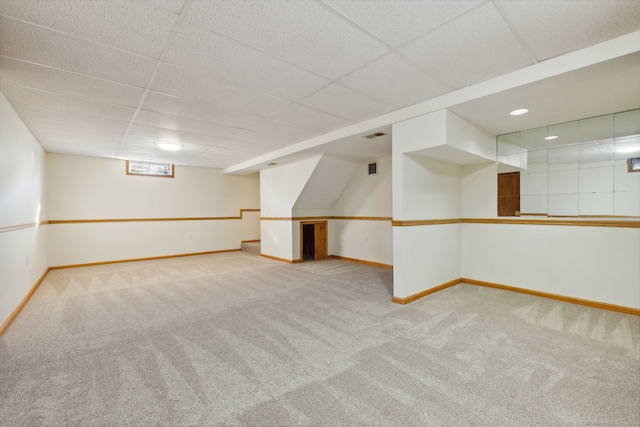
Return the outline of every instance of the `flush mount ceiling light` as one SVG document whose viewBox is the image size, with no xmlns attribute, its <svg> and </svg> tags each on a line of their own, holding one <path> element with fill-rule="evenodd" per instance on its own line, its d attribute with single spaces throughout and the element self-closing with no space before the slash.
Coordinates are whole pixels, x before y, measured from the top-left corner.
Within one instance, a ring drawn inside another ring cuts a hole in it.
<svg viewBox="0 0 640 427">
<path fill-rule="evenodd" d="M 553 140 L 558 138 L 558 136 L 556 135 L 550 135 L 544 138 L 546 140 Z"/>
<path fill-rule="evenodd" d="M 630 153 L 640 151 L 640 146 L 626 146 L 622 147 L 616 147 L 610 148 L 611 151 L 619 153 Z"/>
<path fill-rule="evenodd" d="M 525 108 L 521 108 L 523 109 L 517 109 L 510 112 L 509 114 L 513 116 L 521 115 L 526 114 L 529 110 Z"/>
<path fill-rule="evenodd" d="M 169 142 L 159 141 L 155 143 L 158 147 L 164 150 L 170 151 L 174 151 L 179 150 L 182 146 L 183 148 L 183 144 L 176 143 L 174 142 Z"/>
</svg>

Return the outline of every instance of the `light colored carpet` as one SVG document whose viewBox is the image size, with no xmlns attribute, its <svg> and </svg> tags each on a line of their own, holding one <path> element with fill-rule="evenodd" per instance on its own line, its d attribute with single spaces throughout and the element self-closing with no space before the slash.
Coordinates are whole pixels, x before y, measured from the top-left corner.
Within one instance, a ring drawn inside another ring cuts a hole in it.
<svg viewBox="0 0 640 427">
<path fill-rule="evenodd" d="M 330 260 L 290 265 L 240 252 L 52 271 L 0 341 L 0 425 L 121 426 L 153 425 L 340 426 L 487 426 L 640 425 L 640 318 L 521 294 L 461 284 L 405 306 L 390 303 L 392 271 L 339 260 Z"/>
</svg>

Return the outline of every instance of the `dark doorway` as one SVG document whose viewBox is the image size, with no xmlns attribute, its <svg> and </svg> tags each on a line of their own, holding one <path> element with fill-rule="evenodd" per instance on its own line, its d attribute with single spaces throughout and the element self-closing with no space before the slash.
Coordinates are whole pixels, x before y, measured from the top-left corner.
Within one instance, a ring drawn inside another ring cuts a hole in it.
<svg viewBox="0 0 640 427">
<path fill-rule="evenodd" d="M 303 224 L 302 243 L 302 260 L 311 260 L 315 259 L 315 239 L 314 224 Z"/>
<path fill-rule="evenodd" d="M 498 174 L 498 216 L 520 216 L 520 172 L 513 172 L 511 173 L 504 173 Z"/>
<path fill-rule="evenodd" d="M 301 258 L 303 261 L 308 260 L 316 260 L 328 258 L 327 243 L 327 224 L 326 220 L 321 222 L 307 222 L 301 223 Z"/>
</svg>

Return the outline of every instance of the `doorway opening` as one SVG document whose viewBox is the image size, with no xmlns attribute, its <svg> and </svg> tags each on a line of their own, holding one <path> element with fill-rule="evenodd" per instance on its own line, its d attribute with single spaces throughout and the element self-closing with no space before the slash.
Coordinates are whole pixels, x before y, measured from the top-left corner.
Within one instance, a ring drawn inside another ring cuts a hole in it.
<svg viewBox="0 0 640 427">
<path fill-rule="evenodd" d="M 327 249 L 327 221 L 322 221 L 320 222 L 301 222 L 301 248 L 300 246 L 301 259 L 304 261 L 324 259 L 328 258 Z"/>
</svg>

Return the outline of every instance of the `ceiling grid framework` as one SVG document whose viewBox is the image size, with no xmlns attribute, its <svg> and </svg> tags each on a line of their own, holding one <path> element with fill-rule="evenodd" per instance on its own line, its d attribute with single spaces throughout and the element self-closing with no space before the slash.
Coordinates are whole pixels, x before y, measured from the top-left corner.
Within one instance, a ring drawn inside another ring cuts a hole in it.
<svg viewBox="0 0 640 427">
<path fill-rule="evenodd" d="M 553 58 L 640 30 L 640 1 L 506 0 L 338 0 L 264 1 L 221 0 L 47 0 L 0 0 L 0 89 L 47 152 L 115 158 L 173 162 L 182 165 L 228 168 L 324 137 L 329 142 L 309 150 L 364 160 L 390 154 L 390 136 L 362 145 L 361 136 L 379 130 L 373 127 L 350 137 L 329 141 L 329 135 L 384 115 L 475 85 Z M 495 102 L 512 103 L 519 95 L 457 106 L 453 111 L 496 133 L 516 130 L 500 124 Z M 181 143 L 183 149 L 171 153 L 160 150 L 154 143 L 159 140 Z M 622 76 L 631 76 L 637 60 L 618 61 Z M 623 106 L 637 101 L 618 95 Z"/>
</svg>

